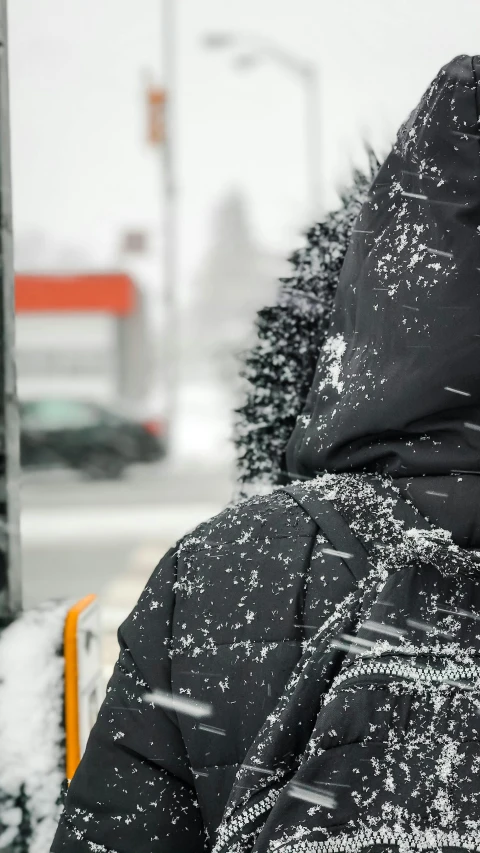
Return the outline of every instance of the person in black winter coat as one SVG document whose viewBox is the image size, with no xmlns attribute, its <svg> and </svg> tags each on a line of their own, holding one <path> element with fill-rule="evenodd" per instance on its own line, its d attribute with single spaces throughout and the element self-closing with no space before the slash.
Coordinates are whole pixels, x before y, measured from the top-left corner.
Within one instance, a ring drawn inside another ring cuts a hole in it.
<svg viewBox="0 0 480 853">
<path fill-rule="evenodd" d="M 400 131 L 359 215 L 339 281 L 330 329 L 321 353 L 306 406 L 285 451 L 290 485 L 231 507 L 187 536 L 161 559 L 134 610 L 119 630 L 120 656 L 84 756 L 71 784 L 52 850 L 56 853 L 198 853 L 202 851 L 314 853 L 362 850 L 480 850 L 480 638 L 480 595 L 475 548 L 480 547 L 480 380 L 480 206 L 479 57 L 460 56 L 443 68 Z"/>
</svg>

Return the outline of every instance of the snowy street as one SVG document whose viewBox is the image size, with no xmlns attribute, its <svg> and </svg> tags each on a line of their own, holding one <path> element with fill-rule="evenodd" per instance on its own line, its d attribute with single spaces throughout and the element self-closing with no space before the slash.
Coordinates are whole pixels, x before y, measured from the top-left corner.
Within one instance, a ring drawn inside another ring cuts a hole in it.
<svg viewBox="0 0 480 853">
<path fill-rule="evenodd" d="M 167 537 L 170 529 L 176 532 L 179 519 L 185 518 L 187 526 L 190 515 L 195 519 L 205 505 L 215 510 L 219 500 L 223 503 L 230 498 L 230 483 L 226 464 L 205 464 L 168 461 L 132 468 L 121 481 L 86 482 L 69 470 L 24 475 L 22 487 L 22 535 L 27 548 L 46 546 L 51 549 L 86 538 L 91 541 L 108 542 L 115 536 L 118 543 L 143 535 L 156 537 L 159 530 L 159 507 L 161 507 L 161 525 Z"/>
</svg>

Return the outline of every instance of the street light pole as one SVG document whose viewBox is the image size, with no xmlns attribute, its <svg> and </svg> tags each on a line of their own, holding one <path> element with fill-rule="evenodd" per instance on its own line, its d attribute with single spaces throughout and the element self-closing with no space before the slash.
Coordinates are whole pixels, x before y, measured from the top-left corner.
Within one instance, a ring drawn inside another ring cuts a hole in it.
<svg viewBox="0 0 480 853">
<path fill-rule="evenodd" d="M 305 95 L 305 146 L 306 184 L 308 200 L 309 216 L 318 218 L 322 205 L 321 149 L 320 126 L 320 87 L 318 67 L 314 63 L 298 57 L 270 40 L 242 33 L 212 33 L 206 35 L 204 39 L 205 46 L 212 49 L 227 48 L 239 48 L 241 52 L 236 67 L 249 68 L 265 57 L 274 62 L 285 70 L 294 74 L 302 83 Z"/>
<path fill-rule="evenodd" d="M 162 0 L 162 49 L 163 85 L 165 92 L 164 119 L 164 138 L 161 146 L 162 160 L 164 212 L 163 217 L 163 301 L 165 313 L 165 320 L 163 326 L 163 337 L 162 356 L 164 361 L 163 368 L 166 384 L 166 415 L 170 436 L 175 433 L 174 425 L 177 415 L 177 398 L 179 374 L 180 331 L 178 295 L 177 242 L 177 194 L 174 157 L 175 151 L 175 56 L 176 31 L 175 22 L 174 0 Z"/>
<path fill-rule="evenodd" d="M 20 483 L 18 403 L 16 393 L 15 347 L 15 312 L 11 180 L 9 102 L 8 62 L 7 0 L 0 0 L 0 235 L 0 273 L 2 287 L 0 301 L 0 625 L 4 625 L 13 619 L 22 607 L 19 521 L 19 491 Z"/>
</svg>

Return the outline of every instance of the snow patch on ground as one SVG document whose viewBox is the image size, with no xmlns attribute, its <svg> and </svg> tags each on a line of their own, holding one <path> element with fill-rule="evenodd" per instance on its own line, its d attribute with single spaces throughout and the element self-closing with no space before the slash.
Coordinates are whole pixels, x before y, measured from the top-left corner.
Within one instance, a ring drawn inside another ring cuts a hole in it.
<svg viewBox="0 0 480 853">
<path fill-rule="evenodd" d="M 22 614 L 0 634 L 0 849 L 9 846 L 17 836 L 22 818 L 22 811 L 18 806 L 19 797 L 24 793 L 31 830 L 31 835 L 28 847 L 29 853 L 46 853 L 50 848 L 60 811 L 58 802 L 64 775 L 63 681 L 64 671 L 63 646 L 63 633 L 65 618 L 70 604 L 66 602 L 51 602 Z"/>
</svg>

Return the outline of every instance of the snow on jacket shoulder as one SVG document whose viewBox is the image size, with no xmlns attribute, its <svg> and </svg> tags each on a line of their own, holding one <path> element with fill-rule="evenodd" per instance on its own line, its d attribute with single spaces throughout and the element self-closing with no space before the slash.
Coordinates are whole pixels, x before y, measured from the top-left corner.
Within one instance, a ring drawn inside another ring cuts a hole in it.
<svg viewBox="0 0 480 853">
<path fill-rule="evenodd" d="M 210 849 L 212 836 L 219 824 L 238 769 L 263 722 L 272 711 L 302 653 L 302 645 L 352 587 L 355 581 L 347 560 L 323 551 L 336 547 L 288 494 L 280 491 L 268 496 L 254 498 L 203 524 L 161 559 L 132 614 L 119 629 L 120 655 L 84 757 L 71 784 L 52 850 L 56 853 L 86 853 L 108 851 L 128 853 L 196 853 Z M 146 703 L 145 694 L 160 690 L 212 705 L 213 713 L 204 720 Z"/>
</svg>

